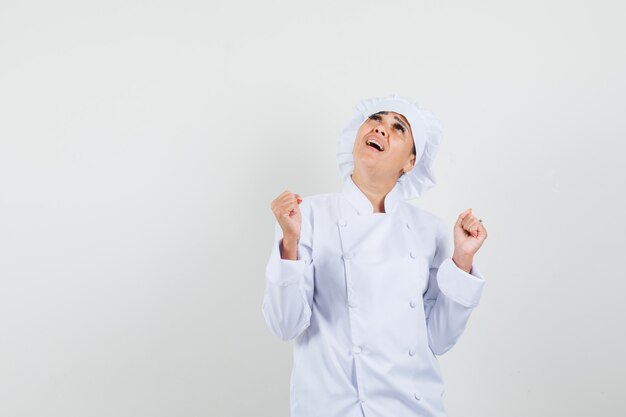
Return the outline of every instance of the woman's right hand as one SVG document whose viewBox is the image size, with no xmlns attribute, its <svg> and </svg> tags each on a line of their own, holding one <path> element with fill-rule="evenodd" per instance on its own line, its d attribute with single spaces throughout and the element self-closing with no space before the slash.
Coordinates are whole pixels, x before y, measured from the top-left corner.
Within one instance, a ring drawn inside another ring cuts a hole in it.
<svg viewBox="0 0 626 417">
<path fill-rule="evenodd" d="M 271 202 L 271 208 L 283 232 L 283 236 L 297 241 L 300 237 L 301 225 L 301 213 L 298 205 L 302 202 L 302 198 L 298 194 L 292 193 L 289 191 L 285 191 Z"/>
</svg>

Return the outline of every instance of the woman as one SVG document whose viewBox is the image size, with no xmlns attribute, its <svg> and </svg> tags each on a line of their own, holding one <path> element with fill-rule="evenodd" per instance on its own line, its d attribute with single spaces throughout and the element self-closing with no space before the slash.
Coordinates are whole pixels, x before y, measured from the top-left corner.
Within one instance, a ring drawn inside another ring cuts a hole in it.
<svg viewBox="0 0 626 417">
<path fill-rule="evenodd" d="M 451 348 L 463 333 L 471 313 L 478 304 L 485 282 L 472 259 L 487 237 L 487 230 L 469 209 L 460 214 L 453 229 L 454 249 L 446 226 L 441 218 L 404 201 L 417 197 L 436 183 L 431 167 L 440 142 L 441 128 L 431 114 L 406 97 L 393 95 L 362 100 L 356 107 L 354 117 L 338 139 L 337 160 L 344 182 L 342 192 L 315 195 L 303 198 L 289 191 L 282 192 L 270 205 L 276 218 L 274 246 L 266 269 L 266 284 L 262 307 L 264 317 L 271 332 L 282 340 L 294 340 L 294 364 L 291 376 L 291 417 L 364 417 L 446 416 L 442 398 L 444 386 L 437 358 Z"/>
</svg>

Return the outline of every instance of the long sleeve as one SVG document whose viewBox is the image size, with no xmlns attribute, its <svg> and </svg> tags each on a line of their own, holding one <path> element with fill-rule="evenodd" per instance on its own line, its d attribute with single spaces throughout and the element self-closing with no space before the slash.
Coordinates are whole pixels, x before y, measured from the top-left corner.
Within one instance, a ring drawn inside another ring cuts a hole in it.
<svg viewBox="0 0 626 417">
<path fill-rule="evenodd" d="M 424 294 L 424 305 L 429 345 L 434 354 L 442 355 L 455 345 L 465 328 L 472 312 L 479 302 L 485 282 L 483 277 L 474 263 L 469 274 L 457 267 L 451 257 L 453 252 L 453 242 L 451 234 L 447 229 L 444 222 L 440 221 L 438 226 L 437 249 L 429 270 L 429 282 L 427 290 Z"/>
<path fill-rule="evenodd" d="M 299 335 L 309 326 L 312 308 L 314 285 L 314 269 L 312 257 L 312 229 L 303 212 L 300 238 L 298 244 L 298 260 L 286 260 L 281 258 L 280 247 L 282 240 L 282 230 L 276 220 L 275 225 L 275 231 L 274 242 L 269 260 L 266 267 L 266 283 L 262 306 L 263 315 L 270 330 L 278 338 L 285 341 L 293 339 Z"/>
</svg>

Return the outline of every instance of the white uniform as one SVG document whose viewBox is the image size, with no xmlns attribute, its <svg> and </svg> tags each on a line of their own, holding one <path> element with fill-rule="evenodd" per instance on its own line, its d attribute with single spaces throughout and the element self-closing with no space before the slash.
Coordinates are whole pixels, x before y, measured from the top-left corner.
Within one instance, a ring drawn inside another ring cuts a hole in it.
<svg viewBox="0 0 626 417">
<path fill-rule="evenodd" d="M 348 176 L 341 192 L 304 197 L 300 205 L 302 216 L 301 236 L 298 245 L 298 260 L 282 260 L 279 249 L 282 231 L 277 221 L 275 225 L 275 240 L 266 270 L 266 284 L 262 307 L 264 317 L 271 332 L 281 340 L 294 340 L 294 359 L 291 380 L 291 417 L 445 417 L 446 413 L 442 400 L 444 386 L 437 358 L 451 348 L 463 333 L 471 313 L 478 304 L 485 282 L 474 263 L 470 275 L 457 267 L 451 259 L 453 247 L 451 229 L 438 217 L 404 201 L 397 184 L 384 199 L 385 213 L 373 213 L 372 204 Z"/>
</svg>

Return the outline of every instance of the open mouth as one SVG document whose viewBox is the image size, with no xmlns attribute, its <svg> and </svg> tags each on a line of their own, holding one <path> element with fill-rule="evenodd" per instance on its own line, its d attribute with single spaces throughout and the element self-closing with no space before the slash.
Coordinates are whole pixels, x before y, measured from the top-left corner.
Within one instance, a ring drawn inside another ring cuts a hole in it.
<svg viewBox="0 0 626 417">
<path fill-rule="evenodd" d="M 371 147 L 381 152 L 384 150 L 382 143 L 380 143 L 375 139 L 371 138 L 366 141 L 366 145 Z"/>
</svg>

